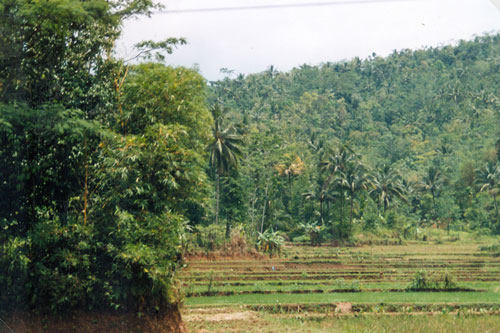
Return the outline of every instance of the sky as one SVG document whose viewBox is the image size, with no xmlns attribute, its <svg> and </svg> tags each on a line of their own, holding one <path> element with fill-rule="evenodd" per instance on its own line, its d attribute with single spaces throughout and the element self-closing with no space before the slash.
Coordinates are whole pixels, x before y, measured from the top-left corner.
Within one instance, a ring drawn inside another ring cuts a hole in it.
<svg viewBox="0 0 500 333">
<path fill-rule="evenodd" d="M 128 59 L 135 55 L 132 45 L 143 40 L 159 41 L 171 37 L 185 37 L 189 43 L 165 58 L 168 65 L 197 68 L 209 81 L 221 79 L 228 75 L 220 72 L 223 67 L 238 73 L 248 74 L 264 71 L 272 65 L 280 71 L 286 71 L 304 64 L 315 65 L 326 62 L 336 62 L 356 57 L 365 58 L 374 53 L 385 56 L 395 50 L 442 46 L 455 43 L 463 38 L 468 40 L 486 33 L 500 33 L 500 0 L 254 0 L 169 0 L 161 1 L 165 6 L 162 12 L 155 13 L 151 18 L 143 17 L 128 20 L 124 24 L 122 36 L 117 45 L 118 55 Z M 241 10 L 227 8 L 248 7 Z M 275 6 L 270 8 L 260 8 L 269 5 Z M 295 5 L 295 7 L 286 7 L 282 5 Z"/>
</svg>

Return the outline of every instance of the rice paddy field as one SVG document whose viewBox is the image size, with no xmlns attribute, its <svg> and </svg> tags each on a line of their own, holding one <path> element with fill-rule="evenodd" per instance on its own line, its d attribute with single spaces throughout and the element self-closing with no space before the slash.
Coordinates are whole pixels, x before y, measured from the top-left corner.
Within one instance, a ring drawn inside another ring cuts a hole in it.
<svg viewBox="0 0 500 333">
<path fill-rule="evenodd" d="M 244 259 L 204 259 L 190 260 L 182 276 L 186 296 L 184 302 L 183 317 L 190 332 L 414 332 L 500 332 L 500 258 L 489 252 L 479 251 L 480 246 L 491 245 L 494 239 L 472 238 L 467 240 L 431 242 L 415 241 L 397 245 L 377 245 L 354 247 L 310 246 L 287 244 L 282 252 L 281 256 Z M 415 279 L 416 273 L 423 272 L 438 280 L 446 276 L 451 277 L 456 284 L 446 291 L 407 291 L 406 287 Z"/>
</svg>

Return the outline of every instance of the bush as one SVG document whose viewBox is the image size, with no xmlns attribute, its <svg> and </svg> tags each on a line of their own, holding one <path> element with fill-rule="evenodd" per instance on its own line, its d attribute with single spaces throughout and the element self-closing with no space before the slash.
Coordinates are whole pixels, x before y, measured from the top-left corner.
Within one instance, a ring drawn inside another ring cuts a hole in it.
<svg viewBox="0 0 500 333">
<path fill-rule="evenodd" d="M 483 246 L 479 247 L 479 250 L 482 251 L 487 252 L 491 252 L 493 256 L 498 257 L 500 257 L 500 240 L 498 244 L 496 244 L 488 246 Z"/>
<path fill-rule="evenodd" d="M 145 311 L 164 308 L 177 301 L 174 274 L 178 267 L 180 256 L 179 249 L 183 231 L 183 219 L 175 214 L 166 213 L 160 216 L 144 214 L 137 216 L 118 211 L 115 220 L 111 225 L 104 222 L 84 225 L 75 221 L 64 224 L 57 218 L 40 219 L 25 237 L 9 237 L 0 248 L 0 308 L 5 311 L 34 309 L 56 313 L 62 313 L 74 309 L 116 309 L 134 311 Z"/>
<path fill-rule="evenodd" d="M 246 255 L 253 255 L 256 253 L 255 249 L 249 246 L 250 241 L 244 229 L 243 225 L 238 225 L 232 228 L 229 238 L 226 238 L 226 228 L 221 225 L 215 225 L 214 224 L 207 226 L 196 226 L 193 232 L 188 233 L 186 239 L 184 246 L 184 254 L 188 255 L 198 255 L 203 254 L 208 256 L 210 254 L 223 256 Z"/>
<path fill-rule="evenodd" d="M 2 245 L 0 245 L 0 285 L 2 286 L 0 289 L 0 308 L 5 311 L 12 310 L 16 305 L 21 304 L 26 301 L 25 294 L 25 286 L 27 285 L 28 269 L 30 261 L 26 254 L 30 244 L 24 239 L 17 237 L 5 240 L 0 237 Z M 1 226 L 5 225 L 3 222 Z"/>
<path fill-rule="evenodd" d="M 260 250 L 267 253 L 271 256 L 274 254 L 280 254 L 282 245 L 283 245 L 284 241 L 283 237 L 279 235 L 278 231 L 273 231 L 271 227 L 262 233 L 259 233 L 258 240 L 257 244 Z"/>
<path fill-rule="evenodd" d="M 420 271 L 416 273 L 413 279 L 405 289 L 408 291 L 441 291 L 454 290 L 457 288 L 457 284 L 454 282 L 453 278 L 449 273 L 445 273 L 440 276 L 434 276 L 428 273 L 424 270 L 420 270 Z"/>
<path fill-rule="evenodd" d="M 311 246 L 320 246 L 324 237 L 326 232 L 326 228 L 322 225 L 318 225 L 318 224 L 314 222 L 315 223 L 302 223 L 298 226 L 303 230 L 304 234 L 308 236 L 309 240 L 310 240 Z"/>
<path fill-rule="evenodd" d="M 214 251 L 222 248 L 224 244 L 226 231 L 224 225 L 218 225 L 212 224 L 208 226 L 197 225 L 193 233 L 189 235 L 189 240 L 191 244 L 194 244 L 194 250 L 201 250 L 205 252 Z"/>
</svg>

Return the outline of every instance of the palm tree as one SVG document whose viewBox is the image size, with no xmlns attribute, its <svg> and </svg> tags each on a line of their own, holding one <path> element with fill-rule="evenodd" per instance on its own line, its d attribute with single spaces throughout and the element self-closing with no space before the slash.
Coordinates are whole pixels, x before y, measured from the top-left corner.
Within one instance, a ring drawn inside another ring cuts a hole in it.
<svg viewBox="0 0 500 333">
<path fill-rule="evenodd" d="M 380 171 L 376 175 L 374 179 L 374 189 L 370 193 L 378 203 L 378 204 L 382 206 L 385 213 L 387 209 L 396 198 L 398 198 L 404 201 L 406 200 L 405 192 L 405 188 L 403 184 L 402 178 L 399 172 L 393 169 L 389 165 L 384 165 Z"/>
<path fill-rule="evenodd" d="M 287 179 L 288 187 L 288 199 L 285 199 L 287 195 L 281 196 L 286 210 L 286 212 L 290 214 L 290 205 L 293 198 L 292 185 L 292 180 L 300 175 L 304 172 L 305 168 L 305 164 L 299 156 L 296 156 L 295 160 L 291 162 L 288 167 L 284 164 L 279 164 L 274 166 L 274 168 L 278 173 L 279 176 Z"/>
<path fill-rule="evenodd" d="M 487 191 L 492 196 L 494 203 L 496 220 L 499 221 L 499 214 L 497 201 L 497 197 L 500 192 L 500 161 L 495 164 L 491 163 L 486 164 L 483 168 L 477 169 L 475 170 L 476 176 L 476 184 L 480 186 L 480 192 Z"/>
<path fill-rule="evenodd" d="M 340 171 L 339 178 L 339 183 L 340 187 L 344 190 L 349 197 L 350 201 L 350 227 L 352 230 L 353 214 L 354 198 L 360 191 L 367 190 L 372 186 L 371 176 L 369 174 L 364 165 L 357 161 L 352 161 L 347 163 L 344 170 Z"/>
<path fill-rule="evenodd" d="M 423 182 L 420 187 L 423 190 L 430 193 L 432 197 L 433 206 L 434 214 L 434 219 L 437 219 L 436 204 L 435 198 L 439 196 L 439 193 L 444 183 L 444 178 L 442 174 L 438 168 L 431 166 L 428 171 L 424 178 Z"/>
<path fill-rule="evenodd" d="M 217 178 L 216 187 L 216 224 L 218 224 L 219 212 L 220 184 L 220 177 L 229 171 L 233 167 L 237 167 L 238 161 L 242 153 L 240 145 L 241 145 L 243 141 L 242 137 L 238 134 L 233 126 L 224 127 L 222 113 L 219 106 L 212 107 L 212 112 L 214 120 L 214 125 L 212 131 L 212 142 L 209 147 L 210 151 L 210 165 L 216 169 Z"/>
<path fill-rule="evenodd" d="M 328 221 L 329 209 L 330 203 L 335 202 L 337 193 L 334 191 L 328 189 L 324 190 L 323 187 L 318 185 L 313 188 L 307 192 L 303 193 L 304 197 L 309 200 L 314 200 L 319 202 L 319 225 L 325 225 Z M 328 206 L 325 208 L 325 204 Z"/>
<path fill-rule="evenodd" d="M 287 166 L 283 164 L 279 164 L 274 166 L 275 169 L 278 173 L 280 177 L 284 177 L 287 179 L 289 188 L 291 189 L 292 181 L 293 178 L 300 175 L 304 172 L 305 168 L 305 164 L 299 156 L 295 156 L 297 157 L 293 160 L 287 168 Z"/>
<path fill-rule="evenodd" d="M 321 173 L 328 174 L 327 178 L 323 184 L 323 190 L 326 190 L 327 187 L 330 186 L 334 178 L 337 174 L 345 169 L 347 164 L 351 161 L 357 157 L 349 146 L 345 145 L 341 145 L 337 150 L 331 150 L 327 153 L 325 158 L 320 162 L 320 169 Z"/>
<path fill-rule="evenodd" d="M 340 175 L 346 168 L 349 163 L 357 159 L 357 156 L 349 146 L 345 145 L 342 145 L 338 148 L 333 150 L 331 149 L 327 150 L 323 155 L 319 165 L 319 170 L 322 175 L 326 175 L 326 179 L 322 183 L 320 192 L 326 199 L 327 193 L 332 193 L 328 196 L 334 201 L 335 197 L 340 193 L 341 205 L 341 225 L 344 225 L 344 207 L 345 193 L 341 188 L 339 179 Z"/>
</svg>

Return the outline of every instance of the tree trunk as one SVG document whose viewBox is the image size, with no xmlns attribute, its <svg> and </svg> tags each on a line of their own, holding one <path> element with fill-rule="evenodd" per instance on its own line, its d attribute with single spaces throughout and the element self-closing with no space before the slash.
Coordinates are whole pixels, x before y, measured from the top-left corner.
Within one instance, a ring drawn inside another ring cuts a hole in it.
<svg viewBox="0 0 500 333">
<path fill-rule="evenodd" d="M 341 222 L 341 226 L 340 231 L 341 229 L 341 233 L 340 235 L 342 239 L 343 237 L 343 228 L 345 227 L 344 224 L 345 203 L 345 197 L 346 196 L 342 195 L 341 203 L 341 207 L 340 211 L 341 215 L 340 218 Z"/>
<path fill-rule="evenodd" d="M 216 219 L 215 224 L 218 225 L 219 213 L 219 206 L 220 188 L 220 174 L 217 171 L 216 193 Z"/>
<path fill-rule="evenodd" d="M 351 193 L 350 208 L 350 221 L 349 232 L 349 236 L 352 232 L 353 216 L 353 202 L 354 198 L 352 194 Z"/>
<path fill-rule="evenodd" d="M 88 224 L 87 223 L 87 219 L 88 199 L 88 174 L 89 176 L 88 168 L 87 147 L 87 141 L 85 136 L 84 140 L 85 158 L 85 169 L 84 190 L 84 208 L 83 212 L 84 218 L 84 225 Z"/>
<path fill-rule="evenodd" d="M 251 223 L 252 227 L 255 222 L 255 208 L 256 198 L 257 186 L 255 186 L 251 201 Z M 258 227 L 258 225 L 256 225 L 256 230 Z"/>
<path fill-rule="evenodd" d="M 497 224 L 499 221 L 499 217 L 498 206 L 496 197 L 496 193 L 493 193 L 494 206 L 495 208 L 496 216 Z"/>
<path fill-rule="evenodd" d="M 323 224 L 324 222 L 324 213 L 323 204 L 323 200 L 320 200 L 320 219 L 321 219 L 320 223 Z"/>
<path fill-rule="evenodd" d="M 263 233 L 263 228 L 265 217 L 266 208 L 268 199 L 268 195 L 269 181 L 266 185 L 265 195 L 265 199 L 264 203 L 263 210 L 260 232 Z"/>
<path fill-rule="evenodd" d="M 225 235 L 226 239 L 229 239 L 230 235 L 231 228 L 230 225 L 230 216 L 228 215 L 226 219 L 226 230 Z"/>
<path fill-rule="evenodd" d="M 435 196 L 433 192 L 431 192 L 432 195 L 433 209 L 434 220 L 438 219 L 437 218 L 437 212 L 436 207 Z"/>
<path fill-rule="evenodd" d="M 326 203 L 326 211 L 324 211 L 324 221 L 328 223 L 330 215 L 331 207 L 331 203 L 332 202 L 328 201 Z"/>
</svg>

